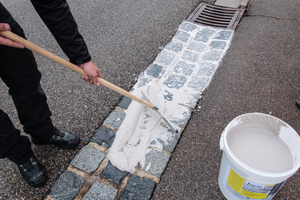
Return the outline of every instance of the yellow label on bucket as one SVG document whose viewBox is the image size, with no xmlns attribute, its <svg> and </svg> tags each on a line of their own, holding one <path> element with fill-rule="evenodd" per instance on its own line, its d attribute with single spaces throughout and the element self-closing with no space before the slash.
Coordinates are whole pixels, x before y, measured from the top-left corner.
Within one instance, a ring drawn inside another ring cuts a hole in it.
<svg viewBox="0 0 300 200">
<path fill-rule="evenodd" d="M 229 186 L 238 193 L 246 197 L 248 197 L 254 199 L 262 199 L 267 198 L 270 192 L 275 185 L 264 185 L 252 182 L 245 179 L 240 176 L 231 168 L 230 169 L 228 176 L 227 181 L 226 181 Z"/>
<path fill-rule="evenodd" d="M 262 199 L 267 197 L 269 195 L 267 194 L 268 195 L 265 194 L 252 192 L 242 189 L 241 194 L 247 197 L 255 199 Z"/>
<path fill-rule="evenodd" d="M 237 192 L 240 193 L 241 190 L 243 185 L 246 180 L 246 179 L 243 178 L 237 174 L 234 170 L 230 169 L 230 170 L 227 181 L 228 185 Z"/>
</svg>

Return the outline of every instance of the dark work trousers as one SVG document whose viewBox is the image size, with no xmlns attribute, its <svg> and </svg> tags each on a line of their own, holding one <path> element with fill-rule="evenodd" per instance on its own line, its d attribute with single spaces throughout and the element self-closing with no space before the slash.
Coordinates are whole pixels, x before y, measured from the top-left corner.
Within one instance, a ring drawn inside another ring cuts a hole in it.
<svg viewBox="0 0 300 200">
<path fill-rule="evenodd" d="M 9 89 L 9 93 L 12 98 L 18 113 L 19 120 L 23 126 L 24 131 L 36 139 L 50 139 L 52 135 L 51 131 L 53 126 L 50 118 L 51 114 L 46 101 L 46 97 L 40 85 L 41 73 L 38 71 L 36 62 L 32 52 L 26 49 L 21 49 L 0 45 L 0 77 Z M 33 154 L 30 141 L 26 136 L 20 136 L 20 131 L 16 129 L 6 113 L 0 110 L 0 158 L 7 158 L 17 164 L 21 164 L 27 161 Z M 5 7 L 0 2 L 0 22 L 9 24 L 12 32 L 24 38 L 25 38 L 23 31 L 16 21 L 12 17 Z"/>
</svg>

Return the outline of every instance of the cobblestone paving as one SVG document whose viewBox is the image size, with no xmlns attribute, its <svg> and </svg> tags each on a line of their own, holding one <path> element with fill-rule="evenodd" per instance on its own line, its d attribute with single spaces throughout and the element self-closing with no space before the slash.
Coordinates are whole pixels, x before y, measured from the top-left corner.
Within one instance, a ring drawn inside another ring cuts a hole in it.
<svg viewBox="0 0 300 200">
<path fill-rule="evenodd" d="M 83 147 L 70 164 L 68 168 L 60 177 L 51 189 L 51 193 L 45 199 L 67 200 L 72 199 L 82 199 L 86 200 L 103 199 L 107 200 L 112 199 L 133 199 L 140 200 L 145 199 L 150 199 L 155 186 L 159 181 L 162 174 L 182 133 L 190 118 L 191 114 L 203 92 L 210 82 L 214 73 L 230 45 L 231 40 L 234 32 L 231 30 L 218 29 L 197 25 L 187 22 L 183 22 L 172 39 L 159 54 L 155 60 L 141 75 L 133 89 L 144 85 L 156 79 L 164 79 L 163 84 L 164 88 L 168 88 L 164 92 L 164 97 L 166 101 L 172 101 L 174 97 L 174 91 L 189 88 L 185 92 L 190 101 L 184 105 L 178 105 L 186 108 L 184 119 L 178 120 L 174 119 L 170 120 L 182 131 L 163 144 L 163 150 L 158 150 L 150 146 L 151 150 L 146 156 L 146 165 L 142 168 L 138 166 L 133 174 L 119 170 L 111 164 L 106 155 L 107 150 L 111 147 L 118 129 L 126 117 L 125 111 L 131 103 L 130 99 L 124 97 L 116 108 L 107 118 L 92 138 L 87 146 Z"/>
</svg>

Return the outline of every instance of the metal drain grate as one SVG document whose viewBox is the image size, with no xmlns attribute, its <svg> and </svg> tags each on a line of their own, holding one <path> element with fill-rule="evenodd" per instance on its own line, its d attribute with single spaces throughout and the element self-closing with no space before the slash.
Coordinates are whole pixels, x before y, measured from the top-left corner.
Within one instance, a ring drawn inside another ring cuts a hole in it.
<svg viewBox="0 0 300 200">
<path fill-rule="evenodd" d="M 187 21 L 189 21 L 193 23 L 198 24 L 215 27 L 217 28 L 221 28 L 234 30 L 238 24 L 243 15 L 245 9 L 237 9 L 218 6 L 216 6 L 204 3 L 200 3 L 187 19 Z"/>
</svg>

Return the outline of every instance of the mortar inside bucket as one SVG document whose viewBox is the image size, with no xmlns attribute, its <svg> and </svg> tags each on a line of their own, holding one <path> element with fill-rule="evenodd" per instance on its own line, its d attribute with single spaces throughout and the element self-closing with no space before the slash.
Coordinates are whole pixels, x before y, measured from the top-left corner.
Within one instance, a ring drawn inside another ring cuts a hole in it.
<svg viewBox="0 0 300 200">
<path fill-rule="evenodd" d="M 294 129 L 286 123 L 279 119 L 270 115 L 259 113 L 248 113 L 237 117 L 229 123 L 222 133 L 220 143 L 220 147 L 223 153 L 219 177 L 219 185 L 222 192 L 227 199 L 271 199 L 276 193 L 285 181 L 287 179 L 297 172 L 300 166 L 300 137 Z"/>
</svg>

